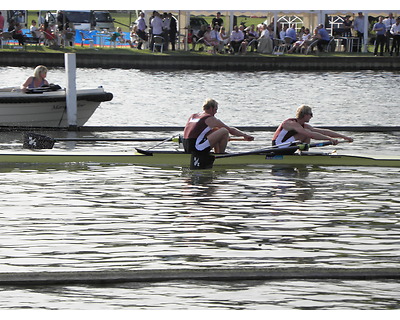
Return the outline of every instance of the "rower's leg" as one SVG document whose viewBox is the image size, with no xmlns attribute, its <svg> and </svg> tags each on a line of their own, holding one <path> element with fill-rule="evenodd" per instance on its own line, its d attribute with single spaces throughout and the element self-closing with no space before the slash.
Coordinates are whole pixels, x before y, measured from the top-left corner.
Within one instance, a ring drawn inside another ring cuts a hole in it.
<svg viewBox="0 0 400 320">
<path fill-rule="evenodd" d="M 225 128 L 221 128 L 217 130 L 208 135 L 207 138 L 209 140 L 211 148 L 214 148 L 214 152 L 217 153 L 224 153 L 226 149 L 229 139 L 229 131 Z"/>
<path fill-rule="evenodd" d="M 302 141 L 300 142 L 305 143 L 309 144 L 311 142 L 311 138 L 301 134 L 295 134 L 294 136 L 295 140 Z"/>
</svg>

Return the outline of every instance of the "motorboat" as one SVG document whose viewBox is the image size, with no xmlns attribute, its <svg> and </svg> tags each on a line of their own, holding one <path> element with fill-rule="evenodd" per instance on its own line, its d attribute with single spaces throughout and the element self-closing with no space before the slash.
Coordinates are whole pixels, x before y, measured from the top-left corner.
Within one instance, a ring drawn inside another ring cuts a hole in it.
<svg viewBox="0 0 400 320">
<path fill-rule="evenodd" d="M 26 92 L 17 87 L 0 88 L 0 126 L 55 127 L 68 127 L 68 122 L 66 96 L 66 90 L 57 85 L 52 84 L 47 87 L 33 89 Z M 93 114 L 102 102 L 111 101 L 113 97 L 112 93 L 104 91 L 103 87 L 91 89 L 84 89 L 76 90 L 77 96 L 77 126 L 81 126 L 85 124 Z"/>
</svg>

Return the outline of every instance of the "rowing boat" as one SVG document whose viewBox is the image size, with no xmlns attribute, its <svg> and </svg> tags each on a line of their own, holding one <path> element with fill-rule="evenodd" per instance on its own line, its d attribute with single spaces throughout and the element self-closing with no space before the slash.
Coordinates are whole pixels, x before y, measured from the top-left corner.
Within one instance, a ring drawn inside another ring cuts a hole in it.
<svg viewBox="0 0 400 320">
<path fill-rule="evenodd" d="M 27 151 L 4 151 L 0 152 L 0 163 L 20 164 L 23 163 L 47 163 L 51 164 L 58 163 L 88 163 L 111 164 L 129 164 L 155 166 L 167 166 L 190 167 L 191 155 L 178 151 L 153 151 L 145 154 L 137 152 L 90 152 L 68 151 L 60 151 L 56 152 L 52 150 L 29 150 Z M 240 156 L 232 156 L 216 157 L 214 167 L 238 166 L 259 165 L 282 165 L 327 166 L 364 166 L 387 167 L 400 167 L 400 156 L 380 156 L 348 155 L 341 155 L 334 153 L 316 153 L 302 152 L 301 154 L 285 155 L 251 154 Z"/>
</svg>

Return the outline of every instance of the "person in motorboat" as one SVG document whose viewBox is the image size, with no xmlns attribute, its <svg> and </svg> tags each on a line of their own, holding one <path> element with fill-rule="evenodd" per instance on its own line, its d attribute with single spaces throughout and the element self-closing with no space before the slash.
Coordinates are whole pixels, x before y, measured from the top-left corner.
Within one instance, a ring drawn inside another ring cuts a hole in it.
<svg viewBox="0 0 400 320">
<path fill-rule="evenodd" d="M 312 108 L 302 104 L 297 110 L 295 118 L 290 118 L 283 121 L 279 126 L 275 132 L 272 139 L 272 146 L 279 145 L 281 148 L 291 146 L 296 141 L 309 144 L 311 139 L 331 141 L 334 145 L 338 143 L 337 137 L 352 142 L 353 138 L 341 134 L 328 129 L 315 128 L 308 124 L 313 116 Z M 289 153 L 294 153 L 296 150 L 290 148 Z"/>
<path fill-rule="evenodd" d="M 29 91 L 29 89 L 33 89 L 43 87 L 48 87 L 49 85 L 48 81 L 46 79 L 47 74 L 48 70 L 47 67 L 43 66 L 44 65 L 40 65 L 36 67 L 34 71 L 34 75 L 29 77 L 28 78 L 21 86 L 22 91 L 25 92 Z"/>
<path fill-rule="evenodd" d="M 246 141 L 253 141 L 254 137 L 245 133 L 244 133 L 236 128 L 225 125 L 222 121 L 215 117 L 218 109 L 218 103 L 213 99 L 206 99 L 203 105 L 203 111 L 190 116 L 184 129 L 183 144 L 184 144 L 185 152 L 189 153 L 193 151 L 197 151 L 201 152 L 207 150 L 208 152 L 212 149 L 214 149 L 215 153 L 224 153 L 226 149 L 229 139 L 229 135 L 239 136 L 243 137 Z"/>
</svg>

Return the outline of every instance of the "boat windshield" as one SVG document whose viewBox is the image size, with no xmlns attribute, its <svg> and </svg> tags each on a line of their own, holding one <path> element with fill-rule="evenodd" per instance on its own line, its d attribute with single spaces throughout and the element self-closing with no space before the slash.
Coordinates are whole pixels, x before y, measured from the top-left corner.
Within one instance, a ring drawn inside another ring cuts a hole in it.
<svg viewBox="0 0 400 320">
<path fill-rule="evenodd" d="M 90 23 L 90 11 L 84 12 L 86 11 L 65 11 L 65 15 L 68 21 L 74 23 Z"/>
</svg>

